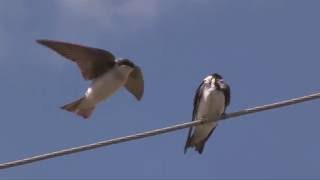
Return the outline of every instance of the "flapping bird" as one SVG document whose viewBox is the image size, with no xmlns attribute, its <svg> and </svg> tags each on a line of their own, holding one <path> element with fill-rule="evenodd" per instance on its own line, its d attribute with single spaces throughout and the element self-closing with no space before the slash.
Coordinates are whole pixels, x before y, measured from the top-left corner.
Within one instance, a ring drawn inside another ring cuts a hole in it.
<svg viewBox="0 0 320 180">
<path fill-rule="evenodd" d="M 37 40 L 37 42 L 53 50 L 64 57 L 76 63 L 80 70 L 82 75 L 85 80 L 92 80 L 91 84 L 86 91 L 84 96 L 75 101 L 60 107 L 64 110 L 75 113 L 84 118 L 89 118 L 98 103 L 108 98 L 120 88 L 124 86 L 137 100 L 141 100 L 144 92 L 144 84 L 143 75 L 141 69 L 131 61 L 127 59 L 116 59 L 114 55 L 110 52 L 102 49 L 94 48 L 76 44 L 58 41 L 48 40 Z"/>
</svg>

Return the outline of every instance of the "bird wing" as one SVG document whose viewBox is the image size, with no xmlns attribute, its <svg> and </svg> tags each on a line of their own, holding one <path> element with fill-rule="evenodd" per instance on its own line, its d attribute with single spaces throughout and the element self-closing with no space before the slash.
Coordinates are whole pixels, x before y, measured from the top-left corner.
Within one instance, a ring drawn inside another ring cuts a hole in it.
<svg viewBox="0 0 320 180">
<path fill-rule="evenodd" d="M 230 103 L 231 97 L 231 93 L 230 86 L 229 85 L 225 83 L 223 90 L 223 91 L 225 98 L 225 107 L 227 107 Z"/>
<path fill-rule="evenodd" d="M 137 65 L 134 70 L 131 72 L 125 85 L 126 89 L 133 95 L 135 96 L 137 100 L 141 100 L 142 97 L 144 92 L 144 82 L 143 75 L 141 70 Z"/>
<path fill-rule="evenodd" d="M 193 122 L 196 118 L 196 112 L 197 112 L 200 100 L 201 99 L 204 86 L 204 81 L 202 81 L 202 82 L 198 87 L 195 94 L 193 101 L 193 109 L 192 120 Z M 185 151 L 185 154 L 187 149 L 190 145 L 192 134 L 192 130 L 193 132 L 194 127 L 190 127 L 189 130 L 186 143 L 185 146 L 184 153 Z"/>
<path fill-rule="evenodd" d="M 75 44 L 57 41 L 47 40 L 37 40 L 37 42 L 53 50 L 64 57 L 76 63 L 80 69 L 82 75 L 85 80 L 91 80 L 96 78 L 102 74 L 107 71 L 115 65 L 115 58 L 113 54 L 105 50 L 94 48 L 84 46 Z"/>
<path fill-rule="evenodd" d="M 201 99 L 203 91 L 204 85 L 205 82 L 203 80 L 202 82 L 197 89 L 193 100 L 193 109 L 192 120 L 193 122 L 196 118 L 196 113 L 198 109 L 199 103 Z"/>
</svg>

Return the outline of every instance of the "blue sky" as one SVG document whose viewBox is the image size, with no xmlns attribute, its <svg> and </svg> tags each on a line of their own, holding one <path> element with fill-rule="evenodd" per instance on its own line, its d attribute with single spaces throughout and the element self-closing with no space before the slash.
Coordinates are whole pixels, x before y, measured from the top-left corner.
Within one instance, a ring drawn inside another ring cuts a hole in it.
<svg viewBox="0 0 320 180">
<path fill-rule="evenodd" d="M 179 123 L 190 121 L 192 110 L 192 101 L 195 90 L 200 82 L 208 73 L 219 72 L 231 86 L 232 94 L 231 104 L 227 111 L 233 111 L 316 92 L 320 89 L 319 79 L 320 55 L 320 36 L 319 11 L 320 1 L 314 0 L 126 0 L 60 0 L 50 1 L 28 0 L 0 1 L 0 40 L 1 123 L 0 130 L 1 154 L 0 163 L 85 144 Z M 315 101 L 284 108 L 240 117 L 221 123 L 207 143 L 203 154 L 199 155 L 194 151 L 182 154 L 188 130 L 183 130 L 167 134 L 30 164 L 0 171 L 0 178 L 196 178 L 233 178 L 320 178 L 319 109 L 320 101 Z M 58 107 L 81 96 L 89 84 L 82 79 L 76 66 L 49 50 L 35 43 L 35 39 L 51 39 L 77 43 L 109 50 L 117 56 L 131 59 L 143 69 L 145 80 L 145 93 L 142 101 L 138 102 L 127 92 L 123 89 L 98 107 L 90 120 L 86 121 L 70 113 L 60 110 Z"/>
</svg>

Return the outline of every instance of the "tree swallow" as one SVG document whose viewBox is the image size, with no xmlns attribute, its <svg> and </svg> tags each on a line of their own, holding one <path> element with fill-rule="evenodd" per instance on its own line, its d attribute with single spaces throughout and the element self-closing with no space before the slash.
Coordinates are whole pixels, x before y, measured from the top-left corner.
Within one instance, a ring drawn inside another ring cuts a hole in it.
<svg viewBox="0 0 320 180">
<path fill-rule="evenodd" d="M 96 104 L 106 99 L 123 86 L 138 100 L 142 98 L 144 90 L 144 81 L 142 72 L 139 67 L 129 60 L 127 59 L 116 59 L 112 53 L 102 49 L 94 48 L 70 43 L 48 40 L 37 40 L 37 42 L 53 50 L 64 57 L 76 63 L 80 70 L 82 75 L 85 80 L 93 80 L 90 86 L 87 90 L 84 96 L 77 100 L 61 107 L 64 110 L 75 113 L 84 118 L 89 118 L 95 108 Z"/>
<path fill-rule="evenodd" d="M 207 123 L 192 127 L 189 130 L 187 140 L 185 145 L 184 152 L 185 154 L 189 147 L 194 147 L 196 151 L 200 154 L 202 153 L 206 142 L 217 126 L 218 119 L 224 114 L 226 108 L 230 102 L 230 90 L 229 85 L 225 83 L 223 79 L 219 74 L 215 73 L 210 75 L 205 78 L 197 89 L 196 93 L 194 97 L 193 103 L 194 109 L 193 107 L 192 121 L 199 120 L 212 120 L 212 122 Z"/>
</svg>

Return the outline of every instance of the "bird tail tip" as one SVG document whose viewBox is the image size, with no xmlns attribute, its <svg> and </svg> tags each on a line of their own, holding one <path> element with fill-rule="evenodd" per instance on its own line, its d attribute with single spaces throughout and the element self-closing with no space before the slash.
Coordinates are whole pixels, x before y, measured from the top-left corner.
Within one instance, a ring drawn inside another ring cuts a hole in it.
<svg viewBox="0 0 320 180">
<path fill-rule="evenodd" d="M 95 106 L 87 108 L 80 108 L 80 106 L 85 97 L 83 97 L 75 101 L 65 105 L 61 107 L 60 108 L 67 111 L 75 113 L 80 116 L 84 118 L 85 119 L 86 119 L 90 117 L 92 113 L 95 108 Z"/>
</svg>

